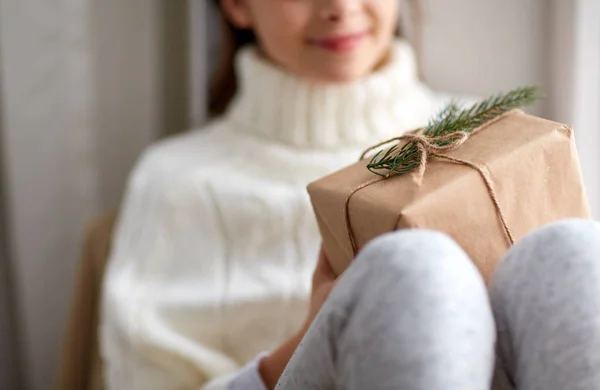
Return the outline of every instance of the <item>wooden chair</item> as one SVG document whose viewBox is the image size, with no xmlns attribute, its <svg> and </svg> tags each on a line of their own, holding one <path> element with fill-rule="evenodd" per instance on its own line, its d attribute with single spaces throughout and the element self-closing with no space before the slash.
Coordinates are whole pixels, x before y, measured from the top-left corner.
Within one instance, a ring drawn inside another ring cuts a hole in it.
<svg viewBox="0 0 600 390">
<path fill-rule="evenodd" d="M 117 216 L 117 212 L 111 212 L 92 222 L 87 228 L 81 254 L 80 268 L 76 277 L 75 287 L 70 309 L 60 365 L 57 390 L 103 390 L 102 363 L 99 347 L 98 332 L 101 290 L 104 273 L 110 251 L 113 232 Z"/>
</svg>

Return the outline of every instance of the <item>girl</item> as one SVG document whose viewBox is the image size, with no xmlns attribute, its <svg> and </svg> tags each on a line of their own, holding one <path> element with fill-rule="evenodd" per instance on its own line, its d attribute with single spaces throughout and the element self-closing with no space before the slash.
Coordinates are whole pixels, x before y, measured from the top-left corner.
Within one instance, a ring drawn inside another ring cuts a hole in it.
<svg viewBox="0 0 600 390">
<path fill-rule="evenodd" d="M 408 43 L 396 36 L 399 8 L 396 0 L 220 0 L 219 7 L 228 20 L 224 54 L 213 86 L 210 107 L 216 118 L 207 128 L 156 144 L 146 152 L 132 173 L 104 284 L 101 337 L 108 389 L 272 389 L 279 381 L 281 388 L 415 389 L 487 390 L 492 375 L 495 328 L 483 283 L 464 253 L 446 237 L 430 232 L 402 232 L 375 240 L 356 260 L 322 306 L 336 282 L 323 253 L 317 256 L 320 239 L 305 188 L 307 183 L 354 161 L 367 146 L 425 124 L 443 102 L 418 80 L 414 55 Z M 548 255 L 530 256 L 530 248 L 548 242 L 559 246 L 558 236 L 583 237 L 589 245 L 599 228 L 569 224 L 541 232 L 508 256 L 532 261 L 506 261 L 493 297 L 500 333 L 520 337 L 522 349 L 513 346 L 507 336 L 499 340 L 506 372 L 498 376 L 529 390 L 536 379 L 543 389 L 568 389 L 551 373 L 574 374 L 589 367 L 575 359 L 566 359 L 559 370 L 542 358 L 553 355 L 531 353 L 551 332 L 543 326 L 546 313 L 560 313 L 555 304 L 574 299 L 541 277 L 533 288 L 522 287 L 530 269 L 559 252 L 548 245 Z M 551 285 L 555 301 L 530 324 L 512 312 L 524 301 L 530 311 Z M 591 259 L 600 251 L 587 253 L 565 251 L 562 256 L 580 259 L 589 269 L 580 268 L 568 278 L 599 274 Z M 583 325 L 584 332 L 598 345 L 598 333 Z M 598 284 L 585 282 L 583 287 L 598 296 Z M 589 319 L 574 312 L 568 320 Z M 562 234 L 573 229 L 587 234 Z M 556 265 L 553 276 L 565 271 Z M 505 275 L 523 275 L 515 280 Z"/>
<path fill-rule="evenodd" d="M 305 188 L 308 183 L 355 161 L 367 146 L 427 123 L 428 118 L 443 104 L 417 77 L 417 64 L 409 43 L 396 36 L 400 5 L 394 0 L 221 0 L 218 6 L 228 20 L 223 54 L 212 90 L 210 110 L 217 117 L 206 128 L 158 143 L 145 152 L 130 179 L 114 241 L 103 292 L 102 341 L 108 389 L 196 389 L 235 371 L 262 352 L 275 350 L 290 339 L 299 340 L 305 326 L 311 282 L 321 240 Z M 281 371 L 282 365 L 265 371 Z"/>
</svg>

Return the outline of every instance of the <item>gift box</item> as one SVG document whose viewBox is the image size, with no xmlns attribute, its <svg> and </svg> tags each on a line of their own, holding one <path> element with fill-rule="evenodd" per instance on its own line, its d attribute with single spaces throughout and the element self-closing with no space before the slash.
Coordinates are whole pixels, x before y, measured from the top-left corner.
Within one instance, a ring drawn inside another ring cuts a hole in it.
<svg viewBox="0 0 600 390">
<path fill-rule="evenodd" d="M 585 194 L 572 130 L 569 126 L 526 114 L 519 110 L 510 110 L 466 135 L 460 132 L 428 140 L 422 131 L 399 138 L 395 154 L 409 143 L 413 154 L 418 150 L 418 166 L 404 171 L 400 169 L 383 174 L 376 174 L 372 168 L 373 158 L 365 158 L 352 165 L 310 184 L 308 190 L 322 236 L 324 249 L 336 274 L 341 274 L 367 242 L 380 235 L 398 229 L 421 228 L 444 232 L 453 238 L 473 260 L 487 282 L 496 265 L 510 245 L 534 229 L 550 222 L 566 218 L 590 218 L 589 209 Z"/>
</svg>

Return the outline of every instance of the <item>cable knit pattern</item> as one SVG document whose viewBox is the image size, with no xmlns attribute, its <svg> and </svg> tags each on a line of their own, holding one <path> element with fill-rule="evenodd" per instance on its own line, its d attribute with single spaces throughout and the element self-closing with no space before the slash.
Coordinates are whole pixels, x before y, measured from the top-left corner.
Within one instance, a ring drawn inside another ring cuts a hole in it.
<svg viewBox="0 0 600 390">
<path fill-rule="evenodd" d="M 353 162 L 364 148 L 381 140 L 425 124 L 442 102 L 417 80 L 413 53 L 407 44 L 399 41 L 394 47 L 390 62 L 381 70 L 361 81 L 347 85 L 325 86 L 309 84 L 264 61 L 253 48 L 243 50 L 236 59 L 241 85 L 240 92 L 226 115 L 203 129 L 158 143 L 145 152 L 130 179 L 104 284 L 101 333 L 102 350 L 106 365 L 106 382 L 110 390 L 198 389 L 212 381 L 226 388 L 231 374 L 250 361 L 260 352 L 271 350 L 294 332 L 303 320 L 320 239 L 305 186 L 311 181 Z"/>
</svg>

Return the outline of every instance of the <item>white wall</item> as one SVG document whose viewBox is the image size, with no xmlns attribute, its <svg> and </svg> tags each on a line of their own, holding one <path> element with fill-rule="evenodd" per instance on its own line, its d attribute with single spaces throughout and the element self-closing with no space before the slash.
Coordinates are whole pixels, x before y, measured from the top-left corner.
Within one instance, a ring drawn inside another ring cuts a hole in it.
<svg viewBox="0 0 600 390">
<path fill-rule="evenodd" d="M 600 58 L 600 2 L 596 0 L 577 0 L 573 11 L 576 22 L 572 26 L 575 44 L 564 54 L 573 59 L 571 70 L 568 75 L 571 87 L 568 96 L 572 99 L 572 103 L 569 107 L 570 121 L 574 126 L 583 172 L 594 217 L 600 219 Z"/>
<path fill-rule="evenodd" d="M 4 165 L 7 174 L 8 220 L 12 266 L 14 271 L 19 323 L 22 337 L 20 341 L 29 385 L 38 389 L 52 381 L 51 371 L 55 366 L 67 295 L 65 275 L 72 275 L 76 250 L 77 226 L 81 226 L 85 209 L 96 202 L 90 192 L 95 176 L 89 160 L 80 158 L 89 154 L 91 149 L 90 135 L 88 82 L 89 60 L 82 44 L 86 38 L 79 15 L 87 10 L 64 3 L 37 1 L 1 1 L 0 6 L 0 41 L 2 53 Z"/>
<path fill-rule="evenodd" d="M 163 114 L 161 107 L 160 87 L 162 82 L 160 54 L 161 47 L 160 0 L 110 0 L 94 1 L 88 0 L 90 4 L 90 56 L 92 63 L 92 118 L 95 149 L 94 153 L 96 166 L 99 171 L 98 180 L 99 209 L 118 206 L 129 171 L 140 153 L 146 145 L 157 138 L 162 127 Z"/>
<path fill-rule="evenodd" d="M 482 96 L 524 85 L 539 85 L 547 89 L 549 68 L 548 58 L 551 45 L 549 41 L 549 17 L 551 8 L 548 0 L 451 0 L 424 0 L 423 66 L 425 79 L 434 87 L 448 91 L 473 94 Z"/>
<path fill-rule="evenodd" d="M 157 0 L 54 1 L 40 0 L 0 0 L 0 38 L 3 117 L 2 122 L 4 144 L 2 167 L 6 176 L 9 245 L 18 310 L 26 388 L 40 390 L 49 388 L 54 380 L 75 267 L 77 263 L 82 229 L 88 219 L 104 208 L 118 203 L 126 175 L 140 150 L 157 135 L 161 119 L 157 104 L 159 87 Z"/>
</svg>

